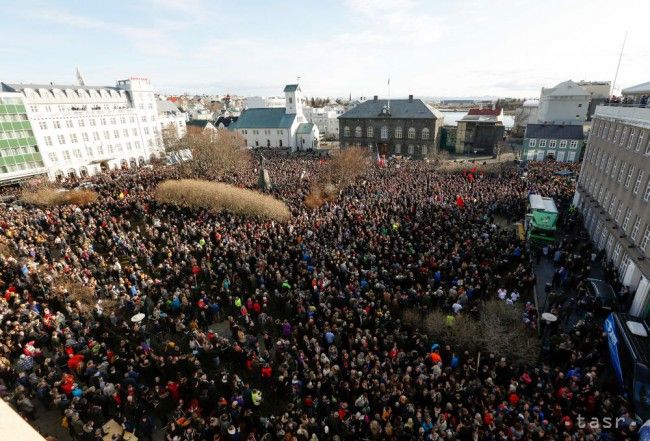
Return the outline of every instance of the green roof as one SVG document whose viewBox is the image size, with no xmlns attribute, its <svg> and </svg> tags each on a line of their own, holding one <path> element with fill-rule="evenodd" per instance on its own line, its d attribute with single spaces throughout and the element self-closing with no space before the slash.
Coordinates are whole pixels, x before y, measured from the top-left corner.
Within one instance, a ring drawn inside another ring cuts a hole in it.
<svg viewBox="0 0 650 441">
<path fill-rule="evenodd" d="M 296 133 L 297 134 L 310 134 L 314 125 L 313 123 L 300 123 L 298 127 Z"/>
<path fill-rule="evenodd" d="M 239 117 L 236 123 L 232 124 L 229 128 L 240 129 L 275 128 L 290 128 L 295 120 L 296 114 L 286 114 L 286 108 L 254 108 L 244 110 Z"/>
<path fill-rule="evenodd" d="M 285 86 L 284 91 L 285 92 L 295 92 L 298 88 L 299 90 L 299 85 L 297 84 L 289 84 Z"/>
</svg>

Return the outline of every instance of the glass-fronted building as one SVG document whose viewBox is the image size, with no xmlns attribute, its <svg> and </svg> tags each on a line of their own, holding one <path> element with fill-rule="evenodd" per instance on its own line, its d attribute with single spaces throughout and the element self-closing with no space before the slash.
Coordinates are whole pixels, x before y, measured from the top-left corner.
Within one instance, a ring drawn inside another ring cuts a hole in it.
<svg viewBox="0 0 650 441">
<path fill-rule="evenodd" d="M 0 92 L 0 185 L 12 183 L 31 177 L 45 174 L 46 170 L 29 120 L 20 94 L 16 93 Z"/>
</svg>

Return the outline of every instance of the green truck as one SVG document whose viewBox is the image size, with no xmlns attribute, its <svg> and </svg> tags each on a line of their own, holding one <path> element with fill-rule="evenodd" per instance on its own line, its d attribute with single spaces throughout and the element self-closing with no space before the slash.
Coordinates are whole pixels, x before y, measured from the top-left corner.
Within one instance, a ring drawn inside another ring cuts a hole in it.
<svg viewBox="0 0 650 441">
<path fill-rule="evenodd" d="M 538 194 L 531 194 L 529 197 L 528 211 L 525 224 L 527 233 L 527 237 L 531 245 L 541 246 L 554 243 L 556 239 L 556 227 L 558 216 L 558 210 L 552 198 L 548 197 L 543 197 Z"/>
</svg>

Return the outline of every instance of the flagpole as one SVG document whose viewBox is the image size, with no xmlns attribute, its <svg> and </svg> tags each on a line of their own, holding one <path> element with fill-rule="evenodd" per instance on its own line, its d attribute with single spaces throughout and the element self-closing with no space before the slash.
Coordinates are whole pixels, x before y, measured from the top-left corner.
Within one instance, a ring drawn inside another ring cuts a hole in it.
<svg viewBox="0 0 650 441">
<path fill-rule="evenodd" d="M 390 78 L 389 76 L 387 84 L 388 90 L 388 100 L 387 109 L 389 113 L 390 111 Z"/>
</svg>

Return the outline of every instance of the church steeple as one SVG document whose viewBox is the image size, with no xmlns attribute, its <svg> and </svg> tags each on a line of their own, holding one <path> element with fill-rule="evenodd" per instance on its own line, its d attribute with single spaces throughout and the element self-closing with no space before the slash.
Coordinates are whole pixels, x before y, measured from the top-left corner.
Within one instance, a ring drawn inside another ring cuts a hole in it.
<svg viewBox="0 0 650 441">
<path fill-rule="evenodd" d="M 295 114 L 302 115 L 302 92 L 300 88 L 299 84 L 290 84 L 285 86 L 284 90 L 286 102 L 286 114 Z"/>
</svg>

